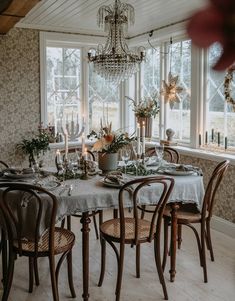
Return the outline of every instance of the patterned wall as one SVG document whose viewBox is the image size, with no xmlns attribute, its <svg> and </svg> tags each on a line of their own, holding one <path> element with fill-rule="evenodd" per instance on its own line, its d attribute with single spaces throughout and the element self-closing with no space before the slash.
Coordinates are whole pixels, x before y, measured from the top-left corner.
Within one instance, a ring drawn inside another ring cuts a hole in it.
<svg viewBox="0 0 235 301">
<path fill-rule="evenodd" d="M 32 131 L 36 132 L 40 119 L 40 82 L 39 59 L 39 32 L 35 30 L 19 29 L 14 28 L 5 36 L 0 36 L 0 140 L 0 159 L 14 165 L 27 165 L 27 160 L 23 161 L 24 158 L 16 152 L 16 144 L 23 139 L 32 135 Z M 218 216 L 235 223 L 235 185 L 233 185 L 235 177 L 235 166 L 230 166 L 225 178 L 221 184 L 217 198 L 214 212 Z M 205 184 L 206 184 L 217 162 L 210 161 L 189 156 L 181 156 L 181 162 L 192 164 L 201 167 L 204 172 Z M 45 162 L 53 165 L 55 148 L 46 154 Z"/>
<path fill-rule="evenodd" d="M 32 135 L 32 131 L 36 131 L 40 120 L 40 107 L 39 54 L 39 32 L 34 30 L 18 29 L 14 29 L 4 36 L 0 36 L 0 134 L 1 140 L 0 149 L 1 159 L 12 164 L 22 158 L 15 152 L 15 145 L 26 137 Z"/>
</svg>

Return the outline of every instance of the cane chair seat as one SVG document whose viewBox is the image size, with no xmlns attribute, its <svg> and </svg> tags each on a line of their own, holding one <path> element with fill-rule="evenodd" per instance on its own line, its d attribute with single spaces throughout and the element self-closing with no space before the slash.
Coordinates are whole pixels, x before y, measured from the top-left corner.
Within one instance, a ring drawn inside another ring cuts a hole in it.
<svg viewBox="0 0 235 301">
<path fill-rule="evenodd" d="M 118 218 L 110 220 L 104 222 L 100 227 L 100 231 L 101 231 L 103 235 L 109 236 L 111 238 L 120 240 L 121 235 L 120 230 L 120 220 L 121 219 Z M 125 242 L 130 243 L 134 241 L 135 237 L 135 229 L 136 219 L 134 218 L 125 218 Z M 140 219 L 139 218 L 138 227 L 139 241 L 146 241 L 148 240 L 151 224 L 148 220 Z"/>
<path fill-rule="evenodd" d="M 59 228 L 55 228 L 54 237 L 54 254 L 60 254 L 65 252 L 69 250 L 73 247 L 75 241 L 75 237 L 74 233 L 66 229 Z M 49 232 L 45 231 L 43 235 L 42 235 L 38 244 L 38 252 L 41 253 L 45 253 L 45 256 L 48 256 L 49 248 Z M 34 242 L 26 240 L 22 242 L 22 252 L 28 253 L 32 252 L 33 254 L 35 251 L 35 244 Z M 14 246 L 17 250 L 18 248 L 18 242 L 16 241 L 14 242 Z"/>
<path fill-rule="evenodd" d="M 195 211 L 193 212 L 192 210 L 192 212 L 184 210 L 183 206 L 178 210 L 177 211 L 177 218 L 178 222 L 186 224 L 189 223 L 197 223 L 201 221 L 201 213 L 199 212 L 196 213 Z M 170 206 L 168 204 L 165 208 L 164 212 L 163 217 L 169 217 L 170 220 L 171 218 L 171 210 L 172 210 Z"/>
</svg>

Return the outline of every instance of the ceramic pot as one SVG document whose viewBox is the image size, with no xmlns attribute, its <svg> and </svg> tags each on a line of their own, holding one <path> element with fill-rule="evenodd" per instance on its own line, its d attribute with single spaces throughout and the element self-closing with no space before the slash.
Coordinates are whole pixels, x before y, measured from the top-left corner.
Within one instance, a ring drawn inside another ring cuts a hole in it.
<svg viewBox="0 0 235 301">
<path fill-rule="evenodd" d="M 106 173 L 117 169 L 118 161 L 118 153 L 98 153 L 98 165 L 99 169 L 103 171 L 103 173 Z"/>
</svg>

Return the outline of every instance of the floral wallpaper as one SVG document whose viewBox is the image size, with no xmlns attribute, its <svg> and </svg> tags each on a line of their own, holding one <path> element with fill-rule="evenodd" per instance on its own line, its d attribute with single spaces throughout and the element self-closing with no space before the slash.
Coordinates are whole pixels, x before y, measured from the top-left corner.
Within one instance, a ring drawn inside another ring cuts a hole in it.
<svg viewBox="0 0 235 301">
<path fill-rule="evenodd" d="M 32 132 L 36 132 L 40 121 L 40 73 L 39 64 L 40 60 L 39 49 L 39 32 L 36 30 L 14 28 L 6 36 L 0 36 L 0 142 L 0 159 L 11 165 L 21 165 L 26 166 L 28 163 L 26 158 L 19 154 L 16 150 L 16 146 L 22 139 L 31 136 Z M 230 166 L 220 186 L 214 210 L 214 214 L 227 220 L 235 223 L 235 185 L 233 185 L 235 177 L 235 166 Z M 212 172 L 217 163 L 209 160 L 201 159 L 195 157 L 182 155 L 181 162 L 195 165 L 201 167 L 204 173 L 205 185 L 207 183 Z M 53 165 L 54 159 L 55 149 L 53 149 L 45 155 L 44 160 L 46 164 Z"/>
<path fill-rule="evenodd" d="M 39 44 L 39 32 L 34 30 L 19 29 L 15 28 L 10 31 L 7 35 L 0 36 L 0 135 L 1 139 L 0 148 L 0 159 L 14 165 L 16 161 L 22 160 L 16 152 L 15 146 L 25 137 L 31 135 L 32 131 L 36 131 L 40 120 L 40 99 Z"/>
</svg>

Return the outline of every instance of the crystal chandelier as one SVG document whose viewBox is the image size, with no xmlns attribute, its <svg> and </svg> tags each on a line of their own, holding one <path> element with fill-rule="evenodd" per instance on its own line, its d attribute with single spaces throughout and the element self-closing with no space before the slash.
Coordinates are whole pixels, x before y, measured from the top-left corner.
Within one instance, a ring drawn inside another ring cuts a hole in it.
<svg viewBox="0 0 235 301">
<path fill-rule="evenodd" d="M 128 24 L 133 25 L 134 23 L 134 7 L 128 3 L 123 3 L 119 0 L 115 0 L 114 4 L 109 6 L 105 5 L 99 8 L 97 16 L 98 26 L 103 27 L 105 32 L 108 32 L 108 37 L 104 48 L 100 43 L 97 47 L 97 49 L 90 49 L 88 56 L 89 62 L 93 63 L 94 71 L 107 80 L 118 85 L 122 81 L 128 78 L 138 71 L 139 65 L 143 60 L 145 56 L 144 47 L 139 47 L 136 52 L 131 52 L 126 43 L 124 33 L 126 33 L 128 28 Z"/>
</svg>

